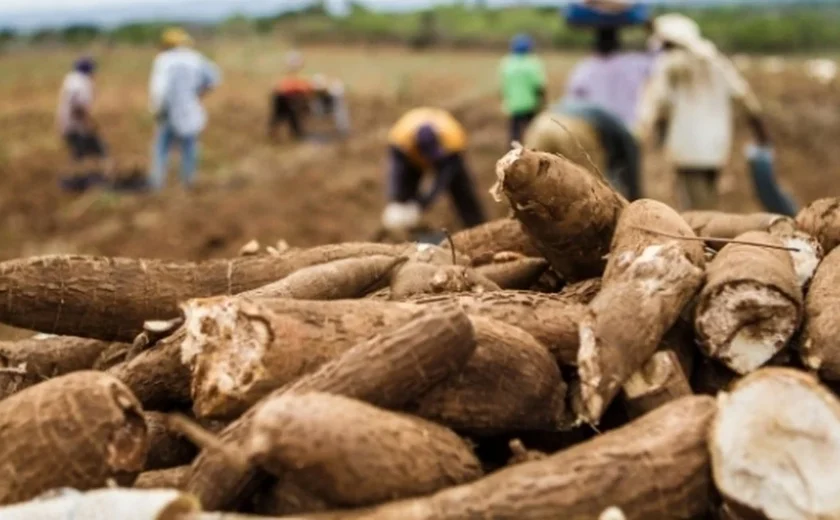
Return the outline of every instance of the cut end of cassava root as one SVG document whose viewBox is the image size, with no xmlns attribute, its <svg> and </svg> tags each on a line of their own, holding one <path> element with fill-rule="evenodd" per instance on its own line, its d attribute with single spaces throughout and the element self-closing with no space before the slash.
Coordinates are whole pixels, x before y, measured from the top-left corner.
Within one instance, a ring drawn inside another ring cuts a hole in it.
<svg viewBox="0 0 840 520">
<path fill-rule="evenodd" d="M 511 165 L 521 157 L 524 149 L 521 145 L 516 147 L 514 144 L 513 148 L 497 161 L 495 172 L 497 177 L 497 181 L 491 188 L 489 192 L 496 202 L 502 202 L 504 199 L 504 182 L 507 170 L 511 167 Z"/>
<path fill-rule="evenodd" d="M 764 368 L 746 377 L 729 392 L 719 395 L 719 412 L 711 430 L 710 443 L 714 481 L 725 499 L 736 505 L 759 513 L 759 517 L 777 520 L 790 520 L 806 518 L 840 518 L 840 481 L 836 477 L 836 469 L 840 464 L 840 402 L 814 378 L 801 372 L 783 368 Z"/>
<path fill-rule="evenodd" d="M 185 321 L 186 336 L 181 347 L 181 358 L 183 363 L 191 368 L 194 375 L 201 374 L 201 378 L 194 376 L 192 394 L 205 396 L 195 404 L 200 415 L 224 408 L 223 404 L 214 402 L 213 396 L 218 396 L 226 401 L 233 395 L 248 393 L 254 382 L 261 380 L 264 369 L 262 360 L 272 339 L 272 330 L 258 314 L 248 312 L 249 302 L 245 300 L 221 298 L 217 299 L 191 300 L 182 305 Z M 235 355 L 228 349 L 216 344 L 219 338 L 225 338 L 226 344 L 233 343 L 237 345 Z"/>
<path fill-rule="evenodd" d="M 817 240 L 807 234 L 799 232 L 793 234 L 780 237 L 785 246 L 797 250 L 789 252 L 791 257 L 800 287 L 805 287 L 813 277 L 820 262 L 823 256 L 822 248 Z"/>
<path fill-rule="evenodd" d="M 726 286 L 713 298 L 709 299 L 709 305 L 696 321 L 696 326 L 705 339 L 703 346 L 707 354 L 719 360 L 731 369 L 742 375 L 752 372 L 769 361 L 774 355 L 783 349 L 798 326 L 798 309 L 785 295 L 770 287 L 750 282 L 744 282 L 736 286 Z"/>
</svg>

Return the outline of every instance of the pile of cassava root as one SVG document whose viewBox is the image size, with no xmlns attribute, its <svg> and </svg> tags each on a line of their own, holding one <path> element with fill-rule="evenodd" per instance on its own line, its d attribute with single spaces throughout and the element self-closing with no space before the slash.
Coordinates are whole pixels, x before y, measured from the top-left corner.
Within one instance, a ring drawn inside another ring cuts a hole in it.
<svg viewBox="0 0 840 520">
<path fill-rule="evenodd" d="M 493 196 L 510 207 L 513 216 L 455 234 L 440 245 L 347 243 L 305 249 L 244 247 L 240 257 L 197 264 L 123 258 L 52 256 L 0 262 L 0 322 L 39 332 L 29 340 L 0 343 L 0 519 L 212 520 L 280 517 L 299 520 L 614 519 L 840 519 L 840 404 L 831 387 L 840 381 L 840 244 L 840 200 L 817 200 L 795 219 L 769 214 L 678 213 L 653 199 L 628 203 L 603 178 L 558 156 L 517 148 L 498 161 Z"/>
</svg>

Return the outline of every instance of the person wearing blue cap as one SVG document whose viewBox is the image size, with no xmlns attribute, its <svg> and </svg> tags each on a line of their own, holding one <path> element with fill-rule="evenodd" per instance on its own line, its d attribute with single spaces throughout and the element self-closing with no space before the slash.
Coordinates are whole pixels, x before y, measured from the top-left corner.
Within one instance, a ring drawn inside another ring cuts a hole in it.
<svg viewBox="0 0 840 520">
<path fill-rule="evenodd" d="M 73 68 L 65 77 L 60 92 L 57 113 L 57 124 L 58 130 L 69 150 L 73 161 L 73 176 L 91 173 L 87 170 L 91 166 L 87 163 L 90 158 L 99 161 L 102 175 L 110 176 L 112 167 L 106 147 L 98 134 L 98 125 L 92 114 L 92 107 L 94 99 L 94 76 L 96 69 L 96 63 L 91 57 L 85 56 L 80 58 L 74 63 Z"/>
<path fill-rule="evenodd" d="M 463 226 L 472 227 L 485 221 L 484 212 L 475 191 L 474 183 L 467 169 L 464 157 L 467 139 L 464 127 L 448 112 L 439 108 L 422 107 L 411 110 L 401 117 L 392 128 L 388 137 L 389 146 L 388 203 L 382 217 L 384 228 L 394 231 L 410 229 L 419 225 L 422 212 L 428 209 L 442 193 L 449 192 Z M 435 174 L 434 182 L 428 191 L 421 193 L 421 183 L 424 171 L 431 169 Z"/>
<path fill-rule="evenodd" d="M 509 116 L 510 126 L 510 141 L 520 141 L 525 130 L 532 120 L 545 104 L 546 88 L 546 76 L 543 63 L 534 53 L 534 43 L 531 37 L 525 34 L 518 34 L 511 40 L 510 53 L 501 61 L 500 70 L 501 91 L 505 113 Z"/>
</svg>

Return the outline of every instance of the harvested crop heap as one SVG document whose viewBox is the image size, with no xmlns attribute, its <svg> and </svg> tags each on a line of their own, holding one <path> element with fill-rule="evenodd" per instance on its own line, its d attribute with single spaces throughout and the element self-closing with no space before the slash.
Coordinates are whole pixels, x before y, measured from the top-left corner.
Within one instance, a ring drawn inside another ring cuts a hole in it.
<svg viewBox="0 0 840 520">
<path fill-rule="evenodd" d="M 795 220 L 775 215 L 681 214 L 654 200 L 625 201 L 603 178 L 558 156 L 517 148 L 498 161 L 495 198 L 510 205 L 512 217 L 460 232 L 440 245 L 352 243 L 262 253 L 251 243 L 240 258 L 196 264 L 135 259 L 52 256 L 0 263 L 0 321 L 43 333 L 28 340 L 0 344 L 0 519 L 89 517 L 97 513 L 123 519 L 292 518 L 318 520 L 594 519 L 840 519 L 840 402 L 826 384 L 840 380 L 840 253 L 834 201 L 818 201 Z"/>
</svg>

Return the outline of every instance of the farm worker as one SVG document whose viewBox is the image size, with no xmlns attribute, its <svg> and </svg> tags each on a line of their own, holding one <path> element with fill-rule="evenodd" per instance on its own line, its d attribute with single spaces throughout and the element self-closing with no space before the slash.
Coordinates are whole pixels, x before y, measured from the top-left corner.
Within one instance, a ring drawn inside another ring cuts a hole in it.
<svg viewBox="0 0 840 520">
<path fill-rule="evenodd" d="M 349 113 L 347 107 L 345 96 L 345 85 L 340 79 L 334 78 L 328 78 L 322 74 L 316 74 L 312 80 L 312 84 L 314 97 L 313 102 L 313 112 L 319 116 L 332 116 L 336 130 L 340 135 L 345 136 L 349 133 L 350 128 Z"/>
<path fill-rule="evenodd" d="M 275 140 L 278 126 L 287 121 L 294 138 L 299 141 L 305 137 L 302 121 L 303 116 L 307 108 L 307 104 L 313 93 L 313 85 L 301 72 L 304 66 L 304 59 L 299 51 L 290 51 L 286 56 L 285 73 L 275 86 L 272 93 L 272 111 L 269 123 L 269 137 Z"/>
<path fill-rule="evenodd" d="M 464 226 L 472 227 L 485 221 L 485 216 L 475 190 L 474 183 L 465 163 L 466 133 L 461 124 L 447 111 L 436 108 L 423 107 L 410 110 L 398 120 L 389 132 L 389 162 L 388 193 L 389 203 L 383 214 L 383 225 L 388 230 L 407 229 L 418 225 L 422 212 L 428 209 L 442 193 L 448 191 L 454 203 L 457 212 Z M 431 189 L 420 194 L 420 186 L 424 171 L 432 168 L 435 174 Z"/>
<path fill-rule="evenodd" d="M 653 22 L 652 41 L 663 49 L 656 62 L 641 101 L 636 133 L 643 141 L 655 134 L 657 146 L 664 145 L 677 170 L 678 182 L 691 209 L 715 209 L 718 205 L 717 178 L 728 161 L 732 144 L 733 128 L 732 100 L 745 108 L 757 143 L 751 158 L 755 183 L 762 200 L 770 211 L 789 213 L 793 210 L 791 201 L 780 190 L 772 174 L 770 141 L 761 117 L 761 105 L 749 85 L 731 62 L 709 41 L 703 38 L 696 22 L 680 14 L 668 14 L 657 17 Z"/>
<path fill-rule="evenodd" d="M 546 76 L 543 63 L 534 53 L 534 43 L 530 36 L 523 34 L 519 34 L 512 39 L 510 45 L 510 53 L 503 58 L 500 67 L 501 92 L 503 101 L 503 107 L 509 118 L 510 141 L 520 141 L 525 129 L 536 115 L 544 107 L 546 92 Z"/>
<path fill-rule="evenodd" d="M 525 133 L 523 145 L 527 148 L 560 154 L 593 172 L 605 175 L 612 185 L 631 201 L 642 197 L 640 181 L 640 151 L 636 140 L 628 128 L 616 115 L 596 104 L 566 100 L 559 102 L 537 116 Z"/>
<path fill-rule="evenodd" d="M 615 115 L 626 125 L 631 128 L 636 122 L 638 100 L 651 71 L 655 56 L 654 52 L 624 51 L 621 39 L 621 32 L 627 26 L 615 24 L 640 24 L 649 21 L 647 6 L 636 3 L 626 3 L 623 13 L 609 12 L 602 14 L 596 9 L 585 5 L 580 8 L 597 20 L 600 16 L 605 21 L 601 24 L 591 27 L 594 33 L 593 54 L 580 62 L 573 68 L 566 86 L 565 96 L 567 100 L 597 105 Z M 621 6 L 620 2 L 615 2 L 614 10 Z"/>
<path fill-rule="evenodd" d="M 220 71 L 216 65 L 191 47 L 193 39 L 181 28 L 170 28 L 164 31 L 161 40 L 162 51 L 157 55 L 153 63 L 150 81 L 150 108 L 157 122 L 157 129 L 152 151 L 152 163 L 149 176 L 150 186 L 157 191 L 165 185 L 168 157 L 171 146 L 176 142 L 181 145 L 181 182 L 187 188 L 192 187 L 198 159 L 198 144 L 199 136 L 206 126 L 207 114 L 201 102 L 202 98 L 220 83 Z"/>
<path fill-rule="evenodd" d="M 96 62 L 91 57 L 82 57 L 75 62 L 72 70 L 65 77 L 60 92 L 57 111 L 57 127 L 70 152 L 73 162 L 73 175 L 81 175 L 87 165 L 87 161 L 90 157 L 99 161 L 103 176 L 111 176 L 112 163 L 107 150 L 98 133 L 98 125 L 91 112 L 94 99 L 94 77 L 96 69 Z"/>
</svg>

